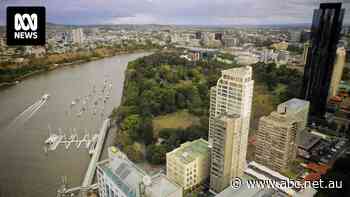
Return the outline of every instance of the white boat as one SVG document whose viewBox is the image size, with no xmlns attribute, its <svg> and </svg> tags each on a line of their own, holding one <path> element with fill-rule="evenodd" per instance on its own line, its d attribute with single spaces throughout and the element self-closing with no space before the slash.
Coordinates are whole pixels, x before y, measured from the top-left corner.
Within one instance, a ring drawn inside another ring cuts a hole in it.
<svg viewBox="0 0 350 197">
<path fill-rule="evenodd" d="M 75 101 L 72 101 L 71 106 L 73 106 L 77 103 Z"/>
<path fill-rule="evenodd" d="M 63 137 L 62 135 L 55 135 L 58 137 L 55 137 L 54 142 L 53 140 L 51 144 L 48 144 L 48 149 L 52 151 L 53 150 L 55 150 L 60 143 L 62 141 Z"/>
<path fill-rule="evenodd" d="M 48 94 L 44 94 L 41 99 L 43 100 L 41 101 L 47 101 L 49 99 L 50 95 Z"/>
<path fill-rule="evenodd" d="M 49 138 L 45 140 L 45 144 L 51 144 L 55 143 L 55 140 L 56 142 L 59 138 L 59 136 L 55 134 L 52 134 L 52 136 L 51 134 Z"/>
</svg>

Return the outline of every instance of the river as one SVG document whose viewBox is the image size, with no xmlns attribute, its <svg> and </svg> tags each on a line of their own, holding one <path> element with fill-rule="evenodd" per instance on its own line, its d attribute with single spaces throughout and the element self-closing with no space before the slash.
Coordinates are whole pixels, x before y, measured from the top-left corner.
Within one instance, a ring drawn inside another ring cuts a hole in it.
<svg viewBox="0 0 350 197">
<path fill-rule="evenodd" d="M 74 66 L 60 68 L 50 72 L 40 74 L 25 80 L 14 86 L 0 90 L 0 197 L 55 197 L 57 190 L 61 184 L 61 176 L 67 176 L 68 185 L 72 187 L 80 185 L 88 165 L 90 158 L 88 151 L 83 145 L 78 149 L 73 145 L 67 150 L 62 144 L 54 151 L 44 152 L 44 142 L 50 132 L 55 133 L 61 132 L 68 135 L 75 133 L 81 136 L 86 133 L 97 133 L 102 124 L 102 120 L 106 118 L 115 106 L 119 105 L 122 93 L 125 70 L 128 62 L 149 53 L 137 53 L 116 56 Z M 41 96 L 48 93 L 51 97 L 45 102 L 41 102 Z M 107 147 L 113 140 L 110 136 L 107 142 Z M 75 105 L 71 105 L 73 100 L 77 101 Z M 107 94 L 111 98 L 105 99 Z"/>
</svg>

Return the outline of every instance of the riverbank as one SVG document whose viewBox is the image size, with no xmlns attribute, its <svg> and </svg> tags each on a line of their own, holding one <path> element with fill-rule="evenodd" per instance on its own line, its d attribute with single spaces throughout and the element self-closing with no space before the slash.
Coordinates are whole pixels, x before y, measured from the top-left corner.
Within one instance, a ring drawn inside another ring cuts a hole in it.
<svg viewBox="0 0 350 197">
<path fill-rule="evenodd" d="M 56 70 L 48 73 L 30 77 L 19 84 L 2 90 L 0 94 L 0 129 L 1 133 L 0 142 L 0 149 L 6 150 L 3 154 L 0 164 L 0 172 L 1 192 L 2 196 L 12 196 L 45 197 L 57 195 L 57 190 L 61 184 L 61 176 L 67 176 L 67 187 L 75 187 L 81 185 L 91 158 L 86 149 L 73 147 L 68 150 L 63 146 L 46 154 L 43 149 L 43 143 L 47 138 L 50 126 L 52 133 L 63 132 L 69 135 L 75 127 L 77 135 L 81 136 L 87 133 L 97 133 L 101 126 L 101 122 L 106 119 L 114 107 L 120 103 L 123 85 L 127 63 L 144 56 L 149 53 L 133 53 L 105 58 L 98 61 L 92 61 L 80 66 L 74 66 Z M 93 114 L 92 107 L 100 94 L 95 94 L 90 98 L 89 109 L 79 117 L 75 115 L 81 110 L 82 104 L 71 108 L 71 102 L 77 98 L 82 98 L 91 93 L 94 84 L 97 91 L 101 93 L 106 78 L 113 86 L 110 91 L 110 97 L 104 105 L 99 101 L 98 115 Z M 27 121 L 16 125 L 16 129 L 6 129 L 20 114 L 35 103 L 45 93 L 50 95 L 50 99 L 42 108 L 31 115 L 31 111 L 21 118 L 26 119 L 27 115 L 32 117 Z M 106 137 L 105 148 L 114 145 L 115 133 L 115 127 L 112 128 Z M 101 155 L 101 159 L 108 158 L 108 151 L 104 150 Z M 102 117 L 102 104 L 104 108 Z"/>
<path fill-rule="evenodd" d="M 74 66 L 89 62 L 90 62 L 102 59 L 119 55 L 128 54 L 138 53 L 149 52 L 153 52 L 157 50 L 158 49 L 134 49 L 136 50 L 121 51 L 110 53 L 105 53 L 104 55 L 96 56 L 91 56 L 86 58 L 64 63 L 53 63 L 46 65 L 48 67 L 43 67 L 43 68 L 26 73 L 23 75 L 16 77 L 9 81 L 1 82 L 0 83 L 0 88 L 2 88 L 15 85 L 19 83 L 23 80 L 32 76 L 42 73 L 54 70 L 60 68 L 70 66 Z"/>
</svg>

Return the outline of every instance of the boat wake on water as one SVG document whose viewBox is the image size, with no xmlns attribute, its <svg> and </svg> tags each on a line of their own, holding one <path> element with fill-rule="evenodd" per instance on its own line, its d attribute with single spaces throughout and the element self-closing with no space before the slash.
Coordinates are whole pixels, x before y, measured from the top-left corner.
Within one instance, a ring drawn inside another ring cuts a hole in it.
<svg viewBox="0 0 350 197">
<path fill-rule="evenodd" d="M 15 126 L 24 124 L 26 122 L 31 118 L 40 110 L 42 106 L 46 104 L 49 98 L 49 96 L 50 95 L 46 94 L 42 96 L 42 98 L 30 106 L 22 112 L 11 122 L 7 128 L 10 129 L 14 128 Z"/>
</svg>

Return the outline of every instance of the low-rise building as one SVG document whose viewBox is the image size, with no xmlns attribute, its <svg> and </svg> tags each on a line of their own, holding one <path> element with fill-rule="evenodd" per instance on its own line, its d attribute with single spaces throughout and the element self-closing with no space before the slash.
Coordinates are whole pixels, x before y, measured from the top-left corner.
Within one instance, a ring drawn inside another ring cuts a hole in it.
<svg viewBox="0 0 350 197">
<path fill-rule="evenodd" d="M 99 194 L 100 197 L 182 197 L 182 187 L 172 182 L 164 175 L 160 173 L 153 176 L 148 175 L 148 174 L 129 160 L 124 154 L 120 152 L 115 148 L 111 148 L 109 152 L 109 159 L 98 163 L 97 166 L 97 174 Z"/>
<path fill-rule="evenodd" d="M 201 184 L 206 181 L 209 176 L 209 152 L 208 141 L 201 139 L 195 140 L 195 141 L 183 143 L 180 147 L 176 149 L 171 152 L 167 153 L 166 158 L 167 167 L 166 165 L 167 173 L 167 177 L 172 181 L 178 184 L 183 187 L 185 191 L 188 191 L 195 188 Z"/>
<path fill-rule="evenodd" d="M 285 41 L 278 43 L 271 44 L 273 45 L 271 47 L 277 50 L 287 50 L 288 46 L 288 42 L 283 42 Z"/>
</svg>

